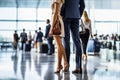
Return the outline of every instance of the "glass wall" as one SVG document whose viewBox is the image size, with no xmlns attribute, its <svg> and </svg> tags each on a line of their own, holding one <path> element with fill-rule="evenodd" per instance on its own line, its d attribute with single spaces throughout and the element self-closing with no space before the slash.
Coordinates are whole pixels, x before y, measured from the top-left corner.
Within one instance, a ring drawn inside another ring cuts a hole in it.
<svg viewBox="0 0 120 80">
<path fill-rule="evenodd" d="M 0 14 L 0 38 L 3 38 L 4 38 L 5 41 L 8 40 L 12 41 L 13 40 L 13 36 L 14 30 L 18 30 L 18 34 L 20 34 L 22 31 L 24 27 L 27 33 L 30 31 L 31 31 L 33 35 L 35 33 L 33 32 L 39 28 L 37 27 L 41 27 L 41 28 L 43 32 L 44 33 L 46 25 L 46 19 L 50 19 L 51 21 L 51 9 L 49 8 L 39 8 L 41 9 L 37 8 L 39 9 L 33 8 L 0 8 L 1 13 Z M 0 39 L 2 40 L 4 39 L 2 39 Z"/>
<path fill-rule="evenodd" d="M 18 30 L 18 33 L 22 32 L 22 29 L 25 28 L 27 33 L 31 30 L 33 35 L 34 31 L 35 30 L 39 28 L 37 27 L 41 27 L 43 32 L 45 31 L 45 27 L 46 25 L 45 21 L 46 19 L 50 19 L 51 21 L 51 8 L 8 8 L 10 7 L 2 8 L 1 6 L 0 11 L 0 38 L 2 35 L 2 37 L 4 36 L 10 39 L 7 40 L 12 40 L 13 35 L 14 31 L 14 30 Z M 86 9 L 92 22 L 93 35 L 94 34 L 107 34 L 118 33 L 119 35 L 120 29 L 120 10 L 115 8 L 118 8 L 115 5 L 116 0 L 115 1 L 113 0 L 85 0 Z M 105 3 L 109 3 L 111 5 L 105 5 Z"/>
<path fill-rule="evenodd" d="M 119 27 L 120 21 L 120 17 L 119 13 L 120 15 L 120 10 L 114 9 L 93 9 L 95 10 L 91 10 L 90 13 L 90 17 L 92 20 L 92 24 L 93 32 L 99 34 L 99 35 L 102 34 L 110 34 L 111 36 L 112 32 L 114 34 L 118 33 L 116 34 L 120 34 L 119 31 L 120 33 L 120 25 Z"/>
<path fill-rule="evenodd" d="M 0 20 L 16 20 L 16 8 L 0 8 Z"/>
</svg>

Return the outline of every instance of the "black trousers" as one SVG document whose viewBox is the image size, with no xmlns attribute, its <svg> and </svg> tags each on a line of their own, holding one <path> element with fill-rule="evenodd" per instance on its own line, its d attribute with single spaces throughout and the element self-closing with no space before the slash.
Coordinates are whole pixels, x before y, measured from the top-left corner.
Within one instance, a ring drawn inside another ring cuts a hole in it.
<svg viewBox="0 0 120 80">
<path fill-rule="evenodd" d="M 26 41 L 22 41 L 21 44 L 21 50 L 24 50 L 24 47 L 26 43 Z"/>
<path fill-rule="evenodd" d="M 82 41 L 83 53 L 86 54 L 86 50 L 88 42 L 88 41 L 90 34 L 90 33 L 88 29 L 86 29 L 86 33 L 84 34 L 80 34 L 81 41 Z"/>
</svg>

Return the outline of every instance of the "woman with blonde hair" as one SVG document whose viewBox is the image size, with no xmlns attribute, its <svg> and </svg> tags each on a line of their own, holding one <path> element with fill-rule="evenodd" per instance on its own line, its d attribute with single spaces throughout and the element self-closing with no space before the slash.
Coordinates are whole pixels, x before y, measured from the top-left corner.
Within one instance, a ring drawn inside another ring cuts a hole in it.
<svg viewBox="0 0 120 80">
<path fill-rule="evenodd" d="M 82 39 L 83 52 L 82 56 L 83 60 L 87 60 L 86 50 L 88 41 L 90 34 L 92 34 L 91 21 L 88 16 L 87 11 L 84 10 L 83 15 L 82 13 L 82 18 L 86 32 L 85 34 L 81 35 L 80 34 L 81 41 Z"/>
<path fill-rule="evenodd" d="M 64 0 L 53 0 L 52 9 L 53 12 L 52 17 L 52 22 L 49 34 L 51 37 L 52 35 L 54 39 L 57 47 L 57 53 L 58 51 L 57 58 L 58 56 L 57 61 L 58 61 L 57 64 L 57 71 L 56 69 L 55 73 L 61 73 L 59 72 L 63 69 L 64 72 L 67 72 L 69 67 L 68 63 L 67 62 L 66 53 L 65 55 L 65 50 L 62 43 L 62 39 L 64 36 L 64 25 L 62 20 L 62 16 L 60 16 L 60 13 L 61 7 L 64 2 Z M 59 35 L 53 35 L 53 34 L 52 30 L 55 23 L 57 19 L 61 20 L 60 21 L 61 27 L 61 34 Z M 62 59 L 63 57 L 64 66 L 62 66 Z M 57 17 L 58 15 L 58 18 Z"/>
</svg>

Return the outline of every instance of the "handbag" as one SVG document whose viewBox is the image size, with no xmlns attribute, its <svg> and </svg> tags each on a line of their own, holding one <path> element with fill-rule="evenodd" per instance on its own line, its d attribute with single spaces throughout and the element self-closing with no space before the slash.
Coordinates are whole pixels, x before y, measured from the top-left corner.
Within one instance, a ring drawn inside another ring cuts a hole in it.
<svg viewBox="0 0 120 80">
<path fill-rule="evenodd" d="M 58 16 L 57 15 L 57 19 L 53 27 L 52 32 L 53 30 L 53 35 L 60 35 L 61 33 L 61 26 L 60 21 Z"/>
<path fill-rule="evenodd" d="M 80 27 L 80 34 L 85 34 L 86 32 L 84 24 L 81 18 L 80 22 L 81 20 Z"/>
</svg>

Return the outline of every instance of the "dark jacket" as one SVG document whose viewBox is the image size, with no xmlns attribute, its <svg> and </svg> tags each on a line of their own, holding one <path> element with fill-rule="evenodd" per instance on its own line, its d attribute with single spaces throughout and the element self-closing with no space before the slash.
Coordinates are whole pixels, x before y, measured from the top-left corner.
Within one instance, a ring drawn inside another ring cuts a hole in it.
<svg viewBox="0 0 120 80">
<path fill-rule="evenodd" d="M 51 25 L 49 23 L 46 27 L 45 34 L 45 38 L 49 39 L 53 39 L 53 37 L 50 37 L 49 34 L 50 29 Z"/>
<path fill-rule="evenodd" d="M 42 41 L 43 33 L 44 32 L 39 31 L 37 34 L 36 42 L 37 41 L 38 42 L 42 42 L 43 40 Z"/>
<path fill-rule="evenodd" d="M 21 41 L 26 42 L 27 40 L 27 33 L 23 32 L 20 34 L 21 40 Z"/>
<path fill-rule="evenodd" d="M 18 42 L 19 38 L 17 33 L 14 33 L 14 41 Z"/>
<path fill-rule="evenodd" d="M 65 0 L 65 2 L 62 6 L 60 15 L 61 14 L 63 17 L 64 18 L 81 18 L 82 14 L 84 10 L 85 6 L 84 0 Z"/>
</svg>

